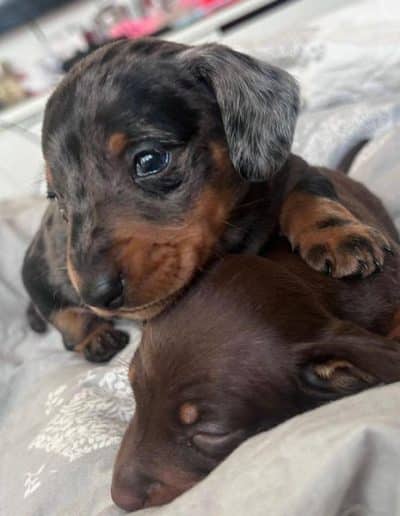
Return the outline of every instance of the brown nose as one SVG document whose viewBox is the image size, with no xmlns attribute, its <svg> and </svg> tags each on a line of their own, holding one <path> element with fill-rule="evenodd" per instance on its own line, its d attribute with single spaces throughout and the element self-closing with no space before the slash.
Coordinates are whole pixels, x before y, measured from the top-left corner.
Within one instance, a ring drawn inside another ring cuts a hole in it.
<svg viewBox="0 0 400 516">
<path fill-rule="evenodd" d="M 92 306 L 103 308 L 116 309 L 122 306 L 123 302 L 123 283 L 121 277 L 118 275 L 113 276 L 103 273 L 95 278 L 93 281 L 85 285 L 81 290 L 81 295 L 85 303 Z"/>
<path fill-rule="evenodd" d="M 140 472 L 133 472 L 131 468 L 127 467 L 121 467 L 119 470 L 114 472 L 111 490 L 111 496 L 115 504 L 126 511 L 134 511 L 143 508 L 145 504 L 150 506 L 149 500 L 154 492 L 158 490 L 160 486 L 158 482 L 152 479 Z"/>
</svg>

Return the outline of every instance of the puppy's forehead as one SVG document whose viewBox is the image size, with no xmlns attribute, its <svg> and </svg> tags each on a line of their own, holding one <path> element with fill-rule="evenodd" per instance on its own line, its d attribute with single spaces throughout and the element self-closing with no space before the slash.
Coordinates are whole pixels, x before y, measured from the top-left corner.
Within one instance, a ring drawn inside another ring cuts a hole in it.
<svg viewBox="0 0 400 516">
<path fill-rule="evenodd" d="M 196 127 L 199 109 L 196 94 L 196 81 L 171 53 L 163 53 L 159 50 L 164 45 L 132 45 L 128 41 L 123 44 L 113 45 L 96 53 L 83 63 L 74 68 L 56 90 L 49 101 L 46 111 L 43 133 L 43 143 L 45 154 L 50 143 L 59 136 L 66 140 L 68 134 L 79 135 L 80 139 L 87 137 L 98 139 L 101 132 L 108 133 L 127 131 L 130 135 L 139 137 L 142 132 L 145 136 L 153 128 L 181 141 L 187 140 Z"/>
</svg>

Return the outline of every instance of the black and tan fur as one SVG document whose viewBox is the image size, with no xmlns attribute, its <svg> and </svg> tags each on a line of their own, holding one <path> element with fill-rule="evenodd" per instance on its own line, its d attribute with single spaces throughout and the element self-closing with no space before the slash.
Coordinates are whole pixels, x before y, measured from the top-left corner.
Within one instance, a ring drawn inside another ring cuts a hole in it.
<svg viewBox="0 0 400 516">
<path fill-rule="evenodd" d="M 43 151 L 46 162 L 49 193 L 52 199 L 40 228 L 27 252 L 23 268 L 23 280 L 32 300 L 29 314 L 33 329 L 44 330 L 44 319 L 61 331 L 66 348 L 82 351 L 89 360 L 107 360 L 127 343 L 127 335 L 113 328 L 112 318 L 148 319 L 159 313 L 214 258 L 227 252 L 264 254 L 271 236 L 281 231 L 310 266 L 338 278 L 356 274 L 367 276 L 383 266 L 385 250 L 390 250 L 388 237 L 398 238 L 390 221 L 383 228 L 370 211 L 379 201 L 358 184 L 339 173 L 312 167 L 290 152 L 299 103 L 297 84 L 286 72 L 219 45 L 189 46 L 149 39 L 137 41 L 119 41 L 103 47 L 75 66 L 57 88 L 47 104 L 43 128 Z M 170 158 L 163 172 L 146 177 L 135 175 L 136 156 L 150 148 Z M 355 199 L 358 191 L 365 191 L 366 206 Z"/>
</svg>

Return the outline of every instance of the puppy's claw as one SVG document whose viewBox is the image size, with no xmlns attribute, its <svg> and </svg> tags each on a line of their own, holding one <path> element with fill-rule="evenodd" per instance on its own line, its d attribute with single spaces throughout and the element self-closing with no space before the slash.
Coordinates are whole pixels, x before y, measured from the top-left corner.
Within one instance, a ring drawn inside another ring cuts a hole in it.
<svg viewBox="0 0 400 516">
<path fill-rule="evenodd" d="M 329 276 L 332 276 L 332 271 L 333 269 L 332 264 L 330 260 L 326 260 L 325 262 L 324 273 Z"/>
<path fill-rule="evenodd" d="M 393 255 L 392 247 L 383 234 L 374 228 L 357 222 L 350 222 L 334 229 L 326 228 L 320 231 L 312 231 L 304 232 L 300 239 L 300 254 L 311 267 L 337 278 L 361 276 L 365 278 L 377 271 L 382 270 L 385 257 L 384 251 Z"/>
<path fill-rule="evenodd" d="M 360 273 L 367 272 L 369 268 L 367 263 L 366 262 L 362 260 L 358 260 L 359 266 L 359 271 Z M 375 264 L 375 259 L 374 262 Z"/>
</svg>

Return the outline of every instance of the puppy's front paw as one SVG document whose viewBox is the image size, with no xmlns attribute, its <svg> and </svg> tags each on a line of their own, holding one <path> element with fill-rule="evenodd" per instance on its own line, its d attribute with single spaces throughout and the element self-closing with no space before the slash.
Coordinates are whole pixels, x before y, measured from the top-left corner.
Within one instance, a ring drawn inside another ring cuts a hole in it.
<svg viewBox="0 0 400 516">
<path fill-rule="evenodd" d="M 117 353 L 126 346 L 129 340 L 129 335 L 122 331 L 115 329 L 112 321 L 99 318 L 87 309 L 79 307 L 68 307 L 53 314 L 51 321 L 62 334 L 64 346 L 69 350 L 83 353 L 87 360 L 94 362 L 104 362 L 109 360 Z"/>
<path fill-rule="evenodd" d="M 358 222 L 342 220 L 341 225 L 314 228 L 300 234 L 298 240 L 290 243 L 297 249 L 304 260 L 313 268 L 337 278 L 352 276 L 366 277 L 377 271 L 382 270 L 386 252 L 393 252 L 389 241 L 381 232 L 367 225 Z"/>
<path fill-rule="evenodd" d="M 125 332 L 116 329 L 109 325 L 105 324 L 95 330 L 81 343 L 74 349 L 77 351 L 81 351 L 87 360 L 93 362 L 105 362 L 109 360 L 127 345 L 129 341 L 129 335 Z"/>
<path fill-rule="evenodd" d="M 300 191 L 295 191 L 288 196 L 283 206 L 280 219 L 281 231 L 288 239 L 294 249 L 298 250 L 302 257 L 313 269 L 324 272 L 336 278 L 358 275 L 364 277 L 382 269 L 386 252 L 392 252 L 391 244 L 385 235 L 375 228 L 361 222 L 344 206 L 336 200 L 314 195 Z"/>
</svg>

